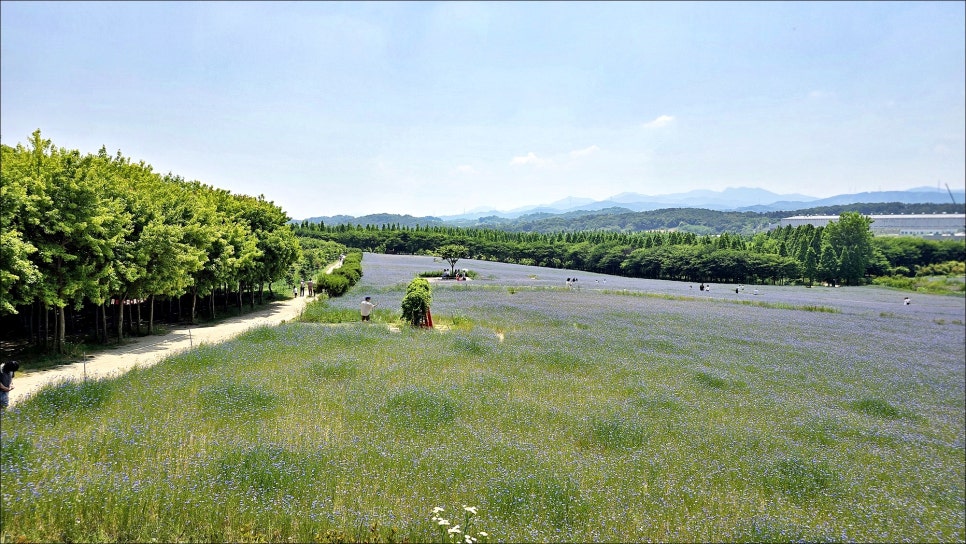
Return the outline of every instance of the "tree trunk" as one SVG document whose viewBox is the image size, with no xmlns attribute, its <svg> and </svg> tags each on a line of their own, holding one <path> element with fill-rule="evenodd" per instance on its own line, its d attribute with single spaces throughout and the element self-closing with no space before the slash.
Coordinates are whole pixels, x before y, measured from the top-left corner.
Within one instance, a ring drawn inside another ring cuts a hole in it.
<svg viewBox="0 0 966 544">
<path fill-rule="evenodd" d="M 149 310 L 148 331 L 148 335 L 152 335 L 153 333 L 154 304 L 155 300 L 155 295 L 151 294 L 149 298 Z"/>
<path fill-rule="evenodd" d="M 141 337 L 141 304 L 139 301 L 137 304 L 137 316 L 136 327 L 137 335 Z"/>
<path fill-rule="evenodd" d="M 192 291 L 192 297 L 191 316 L 190 323 L 193 324 L 195 323 L 196 308 L 197 298 L 197 287 L 195 286 Z"/>
<path fill-rule="evenodd" d="M 50 333 L 49 322 L 50 312 L 49 308 L 46 303 L 43 306 L 43 326 L 41 331 L 43 335 L 42 340 L 42 347 L 45 352 L 49 350 L 49 341 Z"/>
<path fill-rule="evenodd" d="M 107 313 L 109 306 L 109 299 L 105 303 L 101 305 L 101 310 L 102 332 L 103 336 L 102 341 L 103 344 L 107 344 L 109 336 L 108 335 L 108 328 Z"/>
<path fill-rule="evenodd" d="M 31 341 L 35 345 L 39 345 L 39 322 L 35 327 L 35 319 L 39 320 L 39 312 L 36 310 L 40 302 L 36 301 L 31 303 L 29 319 L 30 323 L 28 329 Z"/>
<path fill-rule="evenodd" d="M 58 316 L 57 337 L 56 345 L 58 354 L 63 354 L 65 351 L 66 323 L 66 314 L 65 307 L 59 307 L 57 312 Z"/>
<path fill-rule="evenodd" d="M 123 303 L 123 295 L 118 295 L 117 302 L 117 309 L 115 313 L 117 322 L 116 323 L 117 343 L 120 344 L 122 340 L 123 336 L 123 324 L 124 320 Z"/>
</svg>

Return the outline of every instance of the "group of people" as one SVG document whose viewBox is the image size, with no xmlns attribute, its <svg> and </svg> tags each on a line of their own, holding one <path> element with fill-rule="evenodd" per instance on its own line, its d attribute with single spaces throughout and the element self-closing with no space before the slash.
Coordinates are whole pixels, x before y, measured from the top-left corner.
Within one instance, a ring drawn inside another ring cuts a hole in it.
<svg viewBox="0 0 966 544">
<path fill-rule="evenodd" d="M 457 270 L 451 275 L 449 270 L 444 269 L 441 274 L 441 279 L 447 279 L 452 278 L 458 281 L 466 281 L 466 275 L 465 271 Z"/>
<path fill-rule="evenodd" d="M 306 297 L 304 296 L 313 297 L 314 295 L 314 284 L 313 280 L 305 281 L 304 280 L 300 282 L 299 286 L 293 288 L 293 296 L 297 296 Z"/>
</svg>

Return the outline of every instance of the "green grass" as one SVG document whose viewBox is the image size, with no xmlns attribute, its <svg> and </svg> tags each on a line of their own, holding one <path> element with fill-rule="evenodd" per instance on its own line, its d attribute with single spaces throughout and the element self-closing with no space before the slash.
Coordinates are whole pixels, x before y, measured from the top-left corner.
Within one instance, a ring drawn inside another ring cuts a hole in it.
<svg viewBox="0 0 966 544">
<path fill-rule="evenodd" d="M 493 541 L 962 541 L 964 537 L 964 404 L 961 327 L 927 327 L 906 338 L 909 322 L 855 314 L 800 311 L 793 320 L 781 305 L 710 304 L 687 297 L 627 296 L 588 291 L 577 297 L 564 289 L 481 287 L 434 291 L 434 318 L 445 330 L 395 329 L 396 308 L 380 308 L 374 324 L 360 324 L 356 309 L 313 303 L 310 321 L 252 330 L 227 343 L 199 348 L 117 378 L 49 387 L 2 416 L 0 540 L 7 541 L 447 541 L 431 509 L 444 506 L 449 523 L 466 528 L 461 505 L 480 507 L 471 531 L 488 531 Z M 404 285 L 378 292 L 380 300 L 400 299 Z"/>
<path fill-rule="evenodd" d="M 873 284 L 894 288 L 900 290 L 922 293 L 954 295 L 962 295 L 966 290 L 966 284 L 962 275 L 951 275 L 949 276 L 919 276 L 915 277 L 897 276 L 881 276 L 873 279 Z"/>
</svg>

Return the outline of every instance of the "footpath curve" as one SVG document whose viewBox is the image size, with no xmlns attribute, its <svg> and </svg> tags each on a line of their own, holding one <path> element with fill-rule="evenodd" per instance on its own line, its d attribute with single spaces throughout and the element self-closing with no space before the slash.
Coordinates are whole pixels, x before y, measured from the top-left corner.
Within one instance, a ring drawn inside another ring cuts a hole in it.
<svg viewBox="0 0 966 544">
<path fill-rule="evenodd" d="M 269 303 L 267 307 L 245 315 L 228 319 L 213 326 L 194 326 L 175 329 L 163 335 L 135 338 L 114 349 L 109 348 L 95 355 L 87 357 L 84 361 L 61 366 L 48 370 L 27 373 L 17 372 L 13 382 L 14 389 L 10 393 L 10 406 L 30 396 L 46 385 L 63 381 L 101 378 L 119 375 L 135 367 L 149 367 L 165 358 L 203 344 L 215 344 L 225 341 L 253 328 L 277 325 L 297 318 L 303 311 L 308 300 L 302 296 L 291 299 Z"/>
</svg>

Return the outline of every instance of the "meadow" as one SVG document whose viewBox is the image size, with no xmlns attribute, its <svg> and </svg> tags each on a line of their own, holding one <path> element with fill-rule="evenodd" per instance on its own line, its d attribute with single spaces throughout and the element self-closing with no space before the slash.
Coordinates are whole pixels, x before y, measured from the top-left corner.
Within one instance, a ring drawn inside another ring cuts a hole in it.
<svg viewBox="0 0 966 544">
<path fill-rule="evenodd" d="M 399 326 L 400 302 L 413 276 L 443 266 L 431 257 L 364 255 L 362 281 L 346 295 L 305 311 L 316 321 L 257 329 L 223 345 L 207 346 L 117 378 L 52 386 L 4 413 L 0 430 L 0 537 L 4 541 L 473 541 L 963 541 L 966 537 L 966 332 L 963 296 L 915 295 L 905 307 L 902 292 L 881 287 L 819 288 L 715 285 L 709 294 L 694 285 L 475 261 L 459 262 L 476 273 L 475 281 L 432 283 L 435 331 Z M 371 324 L 357 323 L 358 301 L 368 294 L 379 304 Z"/>
</svg>

